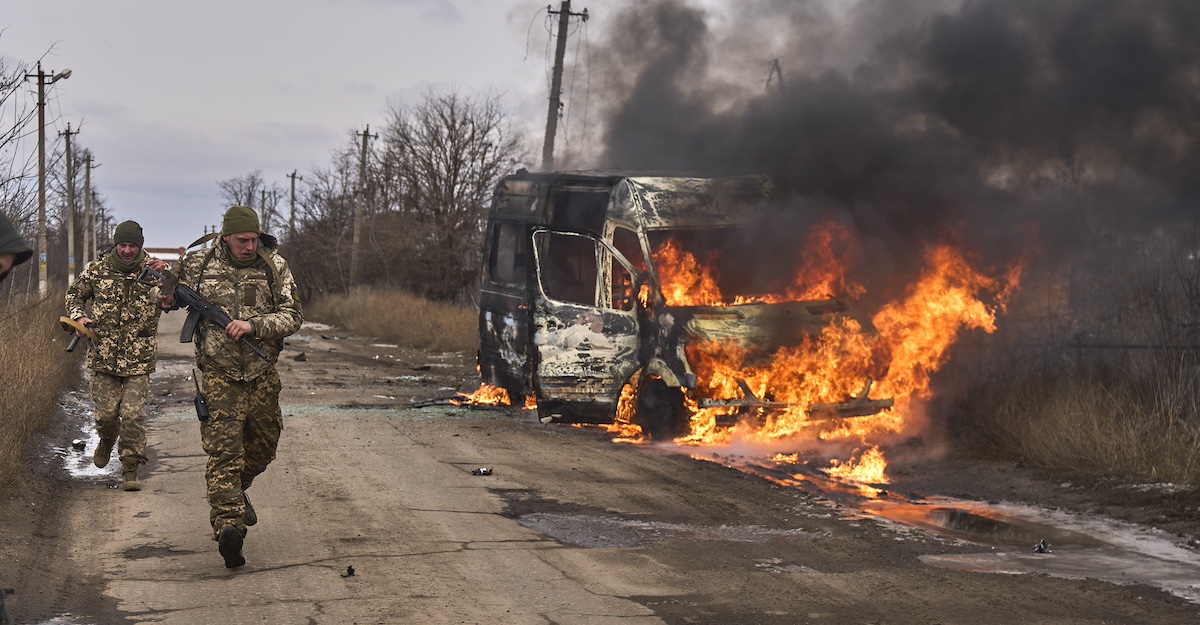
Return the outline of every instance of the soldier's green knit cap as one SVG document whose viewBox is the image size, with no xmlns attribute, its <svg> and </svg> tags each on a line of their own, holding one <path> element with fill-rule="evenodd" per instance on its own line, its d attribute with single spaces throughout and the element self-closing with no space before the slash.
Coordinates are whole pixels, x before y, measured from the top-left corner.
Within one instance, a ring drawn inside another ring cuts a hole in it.
<svg viewBox="0 0 1200 625">
<path fill-rule="evenodd" d="M 233 206 L 227 210 L 224 216 L 221 235 L 225 236 L 237 233 L 248 232 L 260 233 L 260 227 L 258 217 L 254 210 L 246 206 Z"/>
<path fill-rule="evenodd" d="M 144 242 L 144 237 L 142 227 L 136 222 L 131 220 L 120 223 L 116 228 L 113 239 L 114 244 L 130 243 L 142 248 Z"/>
<path fill-rule="evenodd" d="M 30 259 L 33 254 L 32 248 L 18 233 L 6 215 L 0 212 L 0 254 L 13 254 L 15 258 L 12 264 L 14 267 Z"/>
</svg>

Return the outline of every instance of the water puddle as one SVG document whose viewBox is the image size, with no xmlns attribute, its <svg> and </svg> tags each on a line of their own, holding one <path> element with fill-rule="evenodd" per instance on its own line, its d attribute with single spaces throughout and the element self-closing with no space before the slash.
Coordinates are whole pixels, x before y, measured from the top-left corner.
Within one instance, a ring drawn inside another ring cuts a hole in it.
<svg viewBox="0 0 1200 625">
<path fill-rule="evenodd" d="M 971 572 L 1002 574 L 1041 574 L 1070 579 L 1093 579 L 1122 585 L 1139 584 L 1151 585 L 1192 603 L 1200 604 L 1200 554 L 1185 545 L 1182 539 L 1159 530 L 1096 516 L 1080 516 L 1060 511 L 1004 502 L 992 503 L 937 496 L 903 497 L 878 486 L 850 484 L 833 480 L 804 464 L 780 464 L 742 458 L 709 458 L 693 456 L 700 460 L 715 461 L 788 487 L 815 492 L 817 501 L 835 509 L 846 520 L 874 519 L 896 534 L 944 540 L 968 548 L 978 546 L 978 552 L 924 555 L 919 558 L 928 565 Z"/>
<path fill-rule="evenodd" d="M 99 443 L 99 439 L 91 420 L 93 405 L 84 384 L 84 389 L 72 389 L 66 393 L 62 401 L 62 407 L 65 417 L 79 429 L 71 441 L 64 441 L 62 445 L 52 447 L 52 452 L 60 458 L 63 469 L 73 477 L 96 481 L 116 477 L 119 473 L 120 462 L 115 461 L 115 455 L 106 468 L 99 468 L 94 465 L 93 454 Z"/>
</svg>

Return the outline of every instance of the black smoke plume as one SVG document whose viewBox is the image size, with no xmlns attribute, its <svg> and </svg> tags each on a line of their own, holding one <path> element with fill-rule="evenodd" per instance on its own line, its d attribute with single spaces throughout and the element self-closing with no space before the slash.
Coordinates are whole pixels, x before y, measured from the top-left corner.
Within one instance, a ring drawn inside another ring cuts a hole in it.
<svg viewBox="0 0 1200 625">
<path fill-rule="evenodd" d="M 868 243 L 880 246 L 901 271 L 930 241 L 955 240 L 989 262 L 1002 263 L 1035 246 L 1045 266 L 1128 252 L 1119 242 L 1158 235 L 1195 222 L 1200 189 L 1200 3 L 1189 0 L 987 0 L 895 2 L 732 0 L 722 7 L 697 0 L 653 0 L 591 6 L 593 25 L 604 32 L 589 56 L 603 96 L 604 124 L 596 166 L 625 169 L 684 170 L 715 174 L 764 173 L 775 179 L 785 195 L 839 209 Z"/>
</svg>

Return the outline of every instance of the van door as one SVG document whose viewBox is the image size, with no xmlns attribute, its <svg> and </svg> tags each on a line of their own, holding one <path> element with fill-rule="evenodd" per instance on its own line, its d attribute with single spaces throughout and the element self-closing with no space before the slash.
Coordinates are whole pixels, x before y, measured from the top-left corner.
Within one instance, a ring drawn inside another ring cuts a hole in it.
<svg viewBox="0 0 1200 625">
<path fill-rule="evenodd" d="M 527 298 L 529 275 L 528 266 L 532 257 L 529 251 L 529 226 L 521 221 L 497 221 L 490 223 L 484 252 L 483 277 L 481 287 L 479 325 L 480 345 L 478 360 L 482 382 L 506 389 L 511 403 L 518 406 L 532 390 L 530 386 L 531 367 L 528 331 L 529 327 Z"/>
<path fill-rule="evenodd" d="M 636 296 L 639 277 L 626 258 L 601 239 L 584 233 L 536 230 L 533 237 L 538 293 L 532 311 L 536 365 L 534 382 L 539 406 L 569 403 L 576 418 L 586 421 L 589 414 L 601 420 L 611 419 L 624 384 L 639 367 L 638 354 L 639 329 Z"/>
</svg>

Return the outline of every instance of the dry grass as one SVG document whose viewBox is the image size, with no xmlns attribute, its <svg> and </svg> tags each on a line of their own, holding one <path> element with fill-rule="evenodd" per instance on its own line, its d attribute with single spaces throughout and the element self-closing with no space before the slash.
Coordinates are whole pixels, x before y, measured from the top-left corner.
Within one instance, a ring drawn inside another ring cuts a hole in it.
<svg viewBox="0 0 1200 625">
<path fill-rule="evenodd" d="M 1054 372 L 1044 368 L 1012 368 L 982 381 L 963 402 L 952 429 L 959 443 L 981 455 L 1022 461 L 1034 465 L 1075 471 L 1081 474 L 1118 477 L 1128 480 L 1200 485 L 1200 406 L 1195 375 L 1179 375 L 1164 364 L 1155 375 L 1139 376 L 1126 371 L 1114 375 L 1087 369 Z"/>
<path fill-rule="evenodd" d="M 426 300 L 403 292 L 357 289 L 344 297 L 335 296 L 323 298 L 305 306 L 306 319 L 337 325 L 353 332 L 410 347 L 442 351 L 476 351 L 478 347 L 478 311 L 474 309 Z"/>
<path fill-rule="evenodd" d="M 22 463 L 28 459 L 29 449 L 37 434 L 45 431 L 55 416 L 58 400 L 66 390 L 79 382 L 82 371 L 80 364 L 82 350 L 78 349 L 72 354 L 63 353 L 66 335 L 57 324 L 62 305 L 61 297 L 52 296 L 40 301 L 14 301 L 0 309 L 0 428 L 0 486 L 12 481 Z"/>
</svg>

